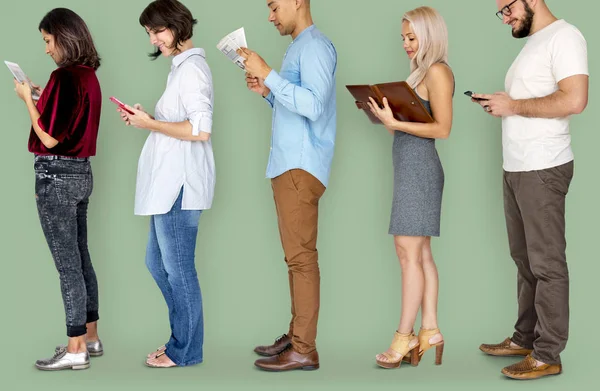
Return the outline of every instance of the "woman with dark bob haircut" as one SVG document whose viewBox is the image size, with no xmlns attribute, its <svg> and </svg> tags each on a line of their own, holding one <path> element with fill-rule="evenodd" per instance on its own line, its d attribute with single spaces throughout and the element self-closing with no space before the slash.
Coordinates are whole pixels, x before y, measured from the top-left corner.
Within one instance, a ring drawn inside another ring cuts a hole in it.
<svg viewBox="0 0 600 391">
<path fill-rule="evenodd" d="M 203 320 L 201 291 L 195 266 L 195 249 L 200 217 L 203 211 L 211 207 L 215 183 L 215 167 L 210 137 L 212 129 L 213 95 L 212 77 L 203 49 L 195 48 L 191 40 L 196 22 L 189 10 L 177 0 L 156 0 L 144 10 L 139 19 L 156 49 L 150 58 L 173 57 L 165 91 L 156 105 L 154 117 L 146 113 L 140 105 L 126 106 L 127 110 L 118 109 L 124 122 L 128 125 L 151 131 L 139 157 L 135 204 L 135 215 L 150 215 L 150 229 L 146 255 L 146 264 L 163 295 L 168 308 L 171 333 L 168 342 L 146 357 L 146 366 L 162 368 L 193 365 L 203 361 Z"/>
<path fill-rule="evenodd" d="M 49 12 L 38 25 L 47 51 L 58 67 L 53 71 L 45 89 L 32 85 L 40 97 L 37 103 L 32 96 L 32 90 L 28 84 L 15 82 L 15 92 L 26 104 L 32 124 L 28 145 L 29 151 L 34 154 L 35 188 L 37 207 L 42 228 L 59 274 L 62 295 L 66 316 L 67 345 L 57 347 L 52 358 L 36 361 L 36 367 L 41 370 L 86 369 L 90 366 L 90 356 L 103 355 L 103 348 L 97 334 L 98 308 L 98 286 L 87 245 L 87 211 L 93 184 L 90 157 L 95 156 L 101 109 L 101 90 L 96 74 L 100 61 L 91 35 L 84 21 L 73 10 L 58 8 Z"/>
</svg>

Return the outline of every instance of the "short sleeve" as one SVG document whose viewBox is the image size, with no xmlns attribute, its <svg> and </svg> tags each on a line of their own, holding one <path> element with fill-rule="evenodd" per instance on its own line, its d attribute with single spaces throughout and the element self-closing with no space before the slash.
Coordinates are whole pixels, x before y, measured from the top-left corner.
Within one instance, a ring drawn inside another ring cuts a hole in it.
<svg viewBox="0 0 600 391">
<path fill-rule="evenodd" d="M 67 138 L 72 133 L 76 119 L 82 107 L 81 99 L 78 87 L 70 73 L 66 70 L 62 69 L 58 69 L 52 73 L 51 77 L 43 93 L 43 98 L 44 104 L 38 120 L 38 124 L 42 130 L 60 142 Z"/>
<path fill-rule="evenodd" d="M 557 82 L 569 77 L 576 75 L 589 75 L 587 52 L 587 44 L 585 39 L 581 33 L 575 28 L 563 29 L 554 36 L 550 44 L 552 71 Z"/>
</svg>

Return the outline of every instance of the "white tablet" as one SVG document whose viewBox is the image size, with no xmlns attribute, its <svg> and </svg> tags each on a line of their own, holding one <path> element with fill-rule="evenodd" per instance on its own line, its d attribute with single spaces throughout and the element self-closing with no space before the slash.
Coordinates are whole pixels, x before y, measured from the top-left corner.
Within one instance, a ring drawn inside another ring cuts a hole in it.
<svg viewBox="0 0 600 391">
<path fill-rule="evenodd" d="M 32 89 L 32 96 L 34 100 L 39 100 L 39 95 L 33 88 L 30 80 L 24 72 L 17 63 L 10 62 L 8 61 L 4 61 L 16 80 L 21 83 L 25 82 L 29 84 Z"/>
</svg>

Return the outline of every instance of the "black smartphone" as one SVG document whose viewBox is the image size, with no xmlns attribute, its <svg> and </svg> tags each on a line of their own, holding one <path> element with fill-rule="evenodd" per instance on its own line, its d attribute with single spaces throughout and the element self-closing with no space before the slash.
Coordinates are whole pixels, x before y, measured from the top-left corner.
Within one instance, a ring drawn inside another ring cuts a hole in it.
<svg viewBox="0 0 600 391">
<path fill-rule="evenodd" d="M 472 96 L 473 92 L 471 91 L 467 91 L 463 93 L 468 96 L 477 101 L 485 101 L 489 99 L 477 98 L 473 98 Z"/>
</svg>

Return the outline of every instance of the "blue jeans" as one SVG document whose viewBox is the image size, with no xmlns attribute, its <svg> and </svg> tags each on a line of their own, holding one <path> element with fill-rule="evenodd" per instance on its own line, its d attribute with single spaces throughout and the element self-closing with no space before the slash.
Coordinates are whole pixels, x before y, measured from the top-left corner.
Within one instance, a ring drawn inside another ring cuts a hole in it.
<svg viewBox="0 0 600 391">
<path fill-rule="evenodd" d="M 146 256 L 146 264 L 162 293 L 168 306 L 171 331 L 171 336 L 166 346 L 166 354 L 177 366 L 185 366 L 200 363 L 203 359 L 203 317 L 201 292 L 195 266 L 195 247 L 201 210 L 182 210 L 183 188 L 171 209 L 167 214 L 151 216 L 149 238 Z"/>
</svg>

